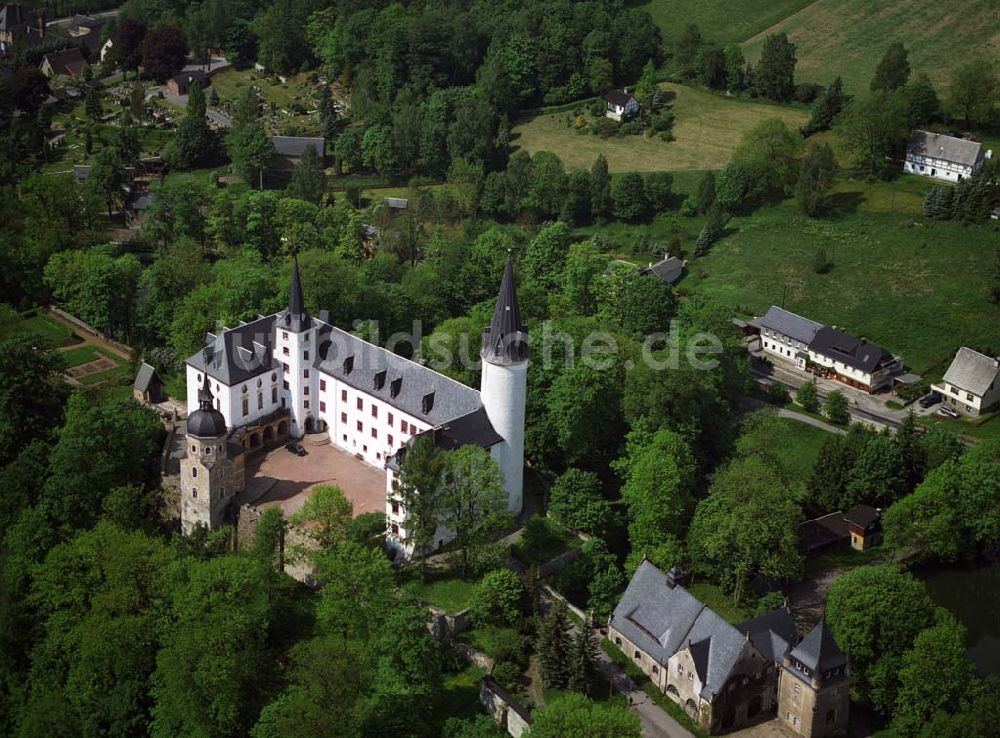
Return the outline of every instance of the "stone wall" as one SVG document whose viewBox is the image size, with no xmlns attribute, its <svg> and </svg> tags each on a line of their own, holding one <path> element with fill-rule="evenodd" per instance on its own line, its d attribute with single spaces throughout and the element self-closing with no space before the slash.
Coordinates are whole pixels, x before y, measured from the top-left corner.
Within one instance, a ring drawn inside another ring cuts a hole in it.
<svg viewBox="0 0 1000 738">
<path fill-rule="evenodd" d="M 440 608 L 431 605 L 427 607 L 431 616 L 429 627 L 433 636 L 437 639 L 447 642 L 451 642 L 454 636 L 470 628 L 468 609 L 462 610 L 452 615 Z"/>
<path fill-rule="evenodd" d="M 513 738 L 520 738 L 524 732 L 528 730 L 532 721 L 529 713 L 523 706 L 501 687 L 496 682 L 491 676 L 487 675 L 480 682 L 480 702 L 484 708 L 505 731 Z"/>
</svg>

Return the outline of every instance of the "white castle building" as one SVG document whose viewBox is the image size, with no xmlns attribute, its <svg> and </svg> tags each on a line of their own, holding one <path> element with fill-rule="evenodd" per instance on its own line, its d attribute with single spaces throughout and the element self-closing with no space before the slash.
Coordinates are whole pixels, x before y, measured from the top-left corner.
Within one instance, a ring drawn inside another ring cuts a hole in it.
<svg viewBox="0 0 1000 738">
<path fill-rule="evenodd" d="M 436 445 L 446 449 L 472 444 L 488 449 L 503 474 L 510 513 L 519 514 L 522 504 L 524 432 L 528 354 L 527 334 L 519 313 L 512 260 L 508 257 L 493 317 L 483 336 L 481 388 L 477 391 L 416 362 L 404 358 L 311 316 L 305 309 L 297 260 L 293 267 L 288 309 L 207 336 L 204 348 L 186 361 L 187 395 L 189 399 L 188 455 L 200 454 L 217 447 L 229 456 L 307 433 L 329 433 L 330 442 L 370 464 L 386 469 L 387 540 L 392 547 L 412 553 L 406 545 L 405 511 L 394 487 L 404 445 L 418 434 L 431 433 Z M 210 504 L 196 503 L 198 486 L 184 475 L 195 467 L 189 459 L 182 472 L 182 528 L 186 533 L 199 524 L 213 529 L 226 522 L 227 508 L 238 490 L 233 483 L 218 490 L 204 488 L 208 481 L 203 469 L 201 497 Z M 436 545 L 446 542 L 450 534 L 442 528 Z M 191 432 L 213 435 L 207 444 Z"/>
</svg>

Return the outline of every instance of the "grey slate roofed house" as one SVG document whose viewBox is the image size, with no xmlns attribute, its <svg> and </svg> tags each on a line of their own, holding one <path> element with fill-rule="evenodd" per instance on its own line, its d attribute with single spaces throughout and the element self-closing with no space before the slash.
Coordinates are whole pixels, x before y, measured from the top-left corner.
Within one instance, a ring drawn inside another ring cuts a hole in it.
<svg viewBox="0 0 1000 738">
<path fill-rule="evenodd" d="M 944 375 L 944 381 L 969 392 L 982 396 L 986 394 L 995 383 L 1000 375 L 1000 362 L 995 358 L 984 355 L 967 347 L 961 347 Z"/>
<path fill-rule="evenodd" d="M 933 158 L 966 166 L 974 166 L 980 157 L 982 145 L 977 142 L 943 134 L 917 130 L 912 133 L 907 146 L 907 153 Z"/>
<path fill-rule="evenodd" d="M 772 306 L 768 311 L 759 321 L 761 328 L 765 328 L 808 346 L 823 325 L 809 319 L 776 306 Z"/>
<path fill-rule="evenodd" d="M 797 641 L 798 637 L 794 622 L 788 609 L 784 607 L 740 623 L 735 626 L 741 633 L 749 634 L 754 645 L 764 658 L 779 663 Z"/>
<path fill-rule="evenodd" d="M 853 336 L 835 327 L 822 327 L 816 334 L 809 346 L 811 352 L 828 357 L 867 374 L 873 373 L 882 365 L 893 360 L 893 356 L 881 346 Z"/>
<path fill-rule="evenodd" d="M 611 90 L 605 94 L 604 99 L 607 102 L 620 107 L 625 108 L 630 102 L 634 102 L 635 100 L 634 96 L 626 92 L 618 90 Z"/>
<path fill-rule="evenodd" d="M 678 281 L 682 275 L 686 263 L 674 256 L 670 256 L 641 270 L 641 274 L 652 274 L 672 285 Z"/>
<path fill-rule="evenodd" d="M 826 625 L 824 616 L 819 622 L 790 653 L 789 657 L 796 671 L 810 679 L 815 675 L 824 675 L 841 670 L 845 670 L 848 664 L 848 658 L 839 647 L 829 629 Z"/>
<path fill-rule="evenodd" d="M 291 157 L 296 158 L 300 157 L 304 154 L 307 147 L 312 146 L 320 158 L 325 157 L 325 138 L 321 137 L 270 136 L 270 139 L 274 146 L 276 155 L 280 157 Z"/>
</svg>

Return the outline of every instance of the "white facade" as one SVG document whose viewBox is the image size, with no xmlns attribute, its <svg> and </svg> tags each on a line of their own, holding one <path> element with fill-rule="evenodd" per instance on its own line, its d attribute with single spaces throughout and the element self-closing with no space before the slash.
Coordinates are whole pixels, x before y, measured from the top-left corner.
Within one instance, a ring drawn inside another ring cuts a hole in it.
<svg viewBox="0 0 1000 738">
<path fill-rule="evenodd" d="M 481 374 L 481 396 L 488 416 L 494 428 L 505 440 L 492 449 L 505 481 L 505 490 L 508 496 L 508 511 L 516 514 L 521 510 L 523 498 L 524 429 L 526 406 L 527 361 L 509 365 L 495 364 L 483 359 Z"/>
<path fill-rule="evenodd" d="M 229 430 L 250 424 L 282 408 L 287 400 L 287 394 L 283 394 L 281 377 L 278 371 L 273 371 L 231 386 L 225 385 L 210 376 L 210 386 L 215 398 L 215 407 L 224 415 Z M 189 363 L 186 367 L 186 380 L 189 414 L 198 406 L 196 401 L 198 390 L 202 385 L 204 374 Z"/>
<path fill-rule="evenodd" d="M 979 167 L 955 163 L 932 157 L 914 154 L 907 154 L 903 169 L 904 173 L 916 174 L 929 177 L 948 182 L 956 183 L 965 178 L 972 176 Z"/>
<path fill-rule="evenodd" d="M 797 369 L 805 369 L 808 357 L 808 346 L 801 342 L 767 328 L 761 328 L 761 347 L 764 352 L 781 360 L 794 363 Z"/>
</svg>

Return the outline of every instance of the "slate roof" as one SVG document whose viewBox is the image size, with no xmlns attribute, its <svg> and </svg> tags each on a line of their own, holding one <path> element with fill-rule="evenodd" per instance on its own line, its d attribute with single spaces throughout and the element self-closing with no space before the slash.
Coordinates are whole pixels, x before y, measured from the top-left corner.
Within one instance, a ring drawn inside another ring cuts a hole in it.
<svg viewBox="0 0 1000 738">
<path fill-rule="evenodd" d="M 603 96 L 605 101 L 622 108 L 626 107 L 630 101 L 635 101 L 634 95 L 618 90 L 611 90 Z"/>
<path fill-rule="evenodd" d="M 199 409 L 194 412 L 187 418 L 186 427 L 186 434 L 199 438 L 216 438 L 223 435 L 227 432 L 227 428 L 225 419 L 221 412 L 215 408 L 208 375 L 204 376 L 203 384 L 198 393 Z"/>
<path fill-rule="evenodd" d="M 47 60 L 55 75 L 64 75 L 75 76 L 79 74 L 86 62 L 79 47 L 75 46 L 63 50 L 49 53 L 44 55 L 43 62 Z"/>
<path fill-rule="evenodd" d="M 805 553 L 822 549 L 849 537 L 849 532 L 842 512 L 837 511 L 815 519 L 805 521 L 799 524 L 797 532 L 799 550 Z"/>
<path fill-rule="evenodd" d="M 666 574 L 649 562 L 644 560 L 637 569 L 612 615 L 610 624 L 661 665 L 666 665 L 670 657 L 680 650 L 690 645 L 692 656 L 703 686 L 702 697 L 710 699 L 721 690 L 748 643 L 746 636 L 706 606 L 681 586 L 669 587 Z"/>
<path fill-rule="evenodd" d="M 489 448 L 504 440 L 493 427 L 484 407 L 480 407 L 475 411 L 445 423 L 433 430 L 435 445 L 439 448 L 447 450 L 453 450 L 465 445 L 475 445 L 484 448 Z"/>
<path fill-rule="evenodd" d="M 1000 362 L 996 359 L 985 355 L 966 347 L 961 347 L 944 375 L 943 381 L 979 396 L 983 396 L 997 379 L 1000 374 Z"/>
<path fill-rule="evenodd" d="M 880 511 L 873 507 L 866 505 L 857 505 L 844 514 L 844 520 L 849 523 L 852 523 L 864 529 L 880 518 Z"/>
<path fill-rule="evenodd" d="M 735 626 L 741 633 L 749 634 L 754 647 L 759 651 L 764 658 L 778 662 L 782 660 L 797 639 L 797 633 L 794 622 L 790 613 L 786 608 L 782 607 L 771 612 L 740 623 Z"/>
<path fill-rule="evenodd" d="M 676 257 L 670 256 L 642 270 L 642 274 L 652 274 L 673 285 L 682 275 L 684 267 L 684 263 Z"/>
<path fill-rule="evenodd" d="M 846 666 L 848 662 L 847 656 L 841 651 L 828 627 L 825 625 L 825 616 L 818 623 L 791 652 L 790 657 L 805 666 L 815 674 L 821 674 L 836 668 Z"/>
<path fill-rule="evenodd" d="M 528 339 L 527 330 L 521 318 L 516 292 L 516 282 L 513 270 L 512 255 L 509 251 L 501 283 L 500 290 L 490 325 L 484 330 L 482 355 L 483 359 L 495 364 L 509 365 L 526 361 L 528 353 Z"/>
<path fill-rule="evenodd" d="M 296 255 L 293 260 L 288 308 L 279 316 L 279 323 L 283 328 L 297 333 L 309 328 L 313 323 L 305 308 L 298 262 Z"/>
<path fill-rule="evenodd" d="M 915 130 L 911 135 L 907 149 L 908 154 L 930 157 L 966 166 L 975 166 L 981 155 L 981 143 L 951 136 L 919 130 Z"/>
<path fill-rule="evenodd" d="M 776 306 L 772 306 L 768 311 L 758 322 L 761 328 L 767 328 L 777 333 L 807 345 L 811 343 L 818 331 L 825 326 L 821 324 Z"/>
<path fill-rule="evenodd" d="M 170 79 L 182 86 L 189 86 L 196 82 L 203 86 L 210 79 L 208 74 L 201 70 L 190 70 L 179 73 Z"/>
<path fill-rule="evenodd" d="M 866 373 L 870 373 L 878 368 L 882 363 L 893 359 L 892 355 L 882 347 L 851 335 L 837 328 L 829 327 L 822 327 L 816 334 L 809 346 L 810 351 L 841 362 L 847 366 L 852 367 Z"/>
<path fill-rule="evenodd" d="M 313 146 L 319 157 L 323 157 L 325 152 L 325 139 L 322 137 L 303 137 L 281 136 L 271 136 L 270 139 L 274 146 L 276 154 L 280 156 L 294 157 L 298 157 L 302 156 L 309 145 Z"/>
<path fill-rule="evenodd" d="M 133 388 L 142 391 L 147 391 L 152 381 L 156 375 L 155 368 L 146 362 L 142 362 L 136 376 L 133 384 Z"/>
<path fill-rule="evenodd" d="M 221 335 L 207 334 L 205 347 L 187 360 L 188 364 L 227 385 L 231 386 L 274 369 L 277 365 L 272 356 L 275 315 L 261 317 L 254 321 L 223 331 Z"/>
<path fill-rule="evenodd" d="M 383 203 L 392 209 L 396 209 L 403 210 L 408 208 L 408 198 L 390 197 L 383 198 Z"/>
</svg>

